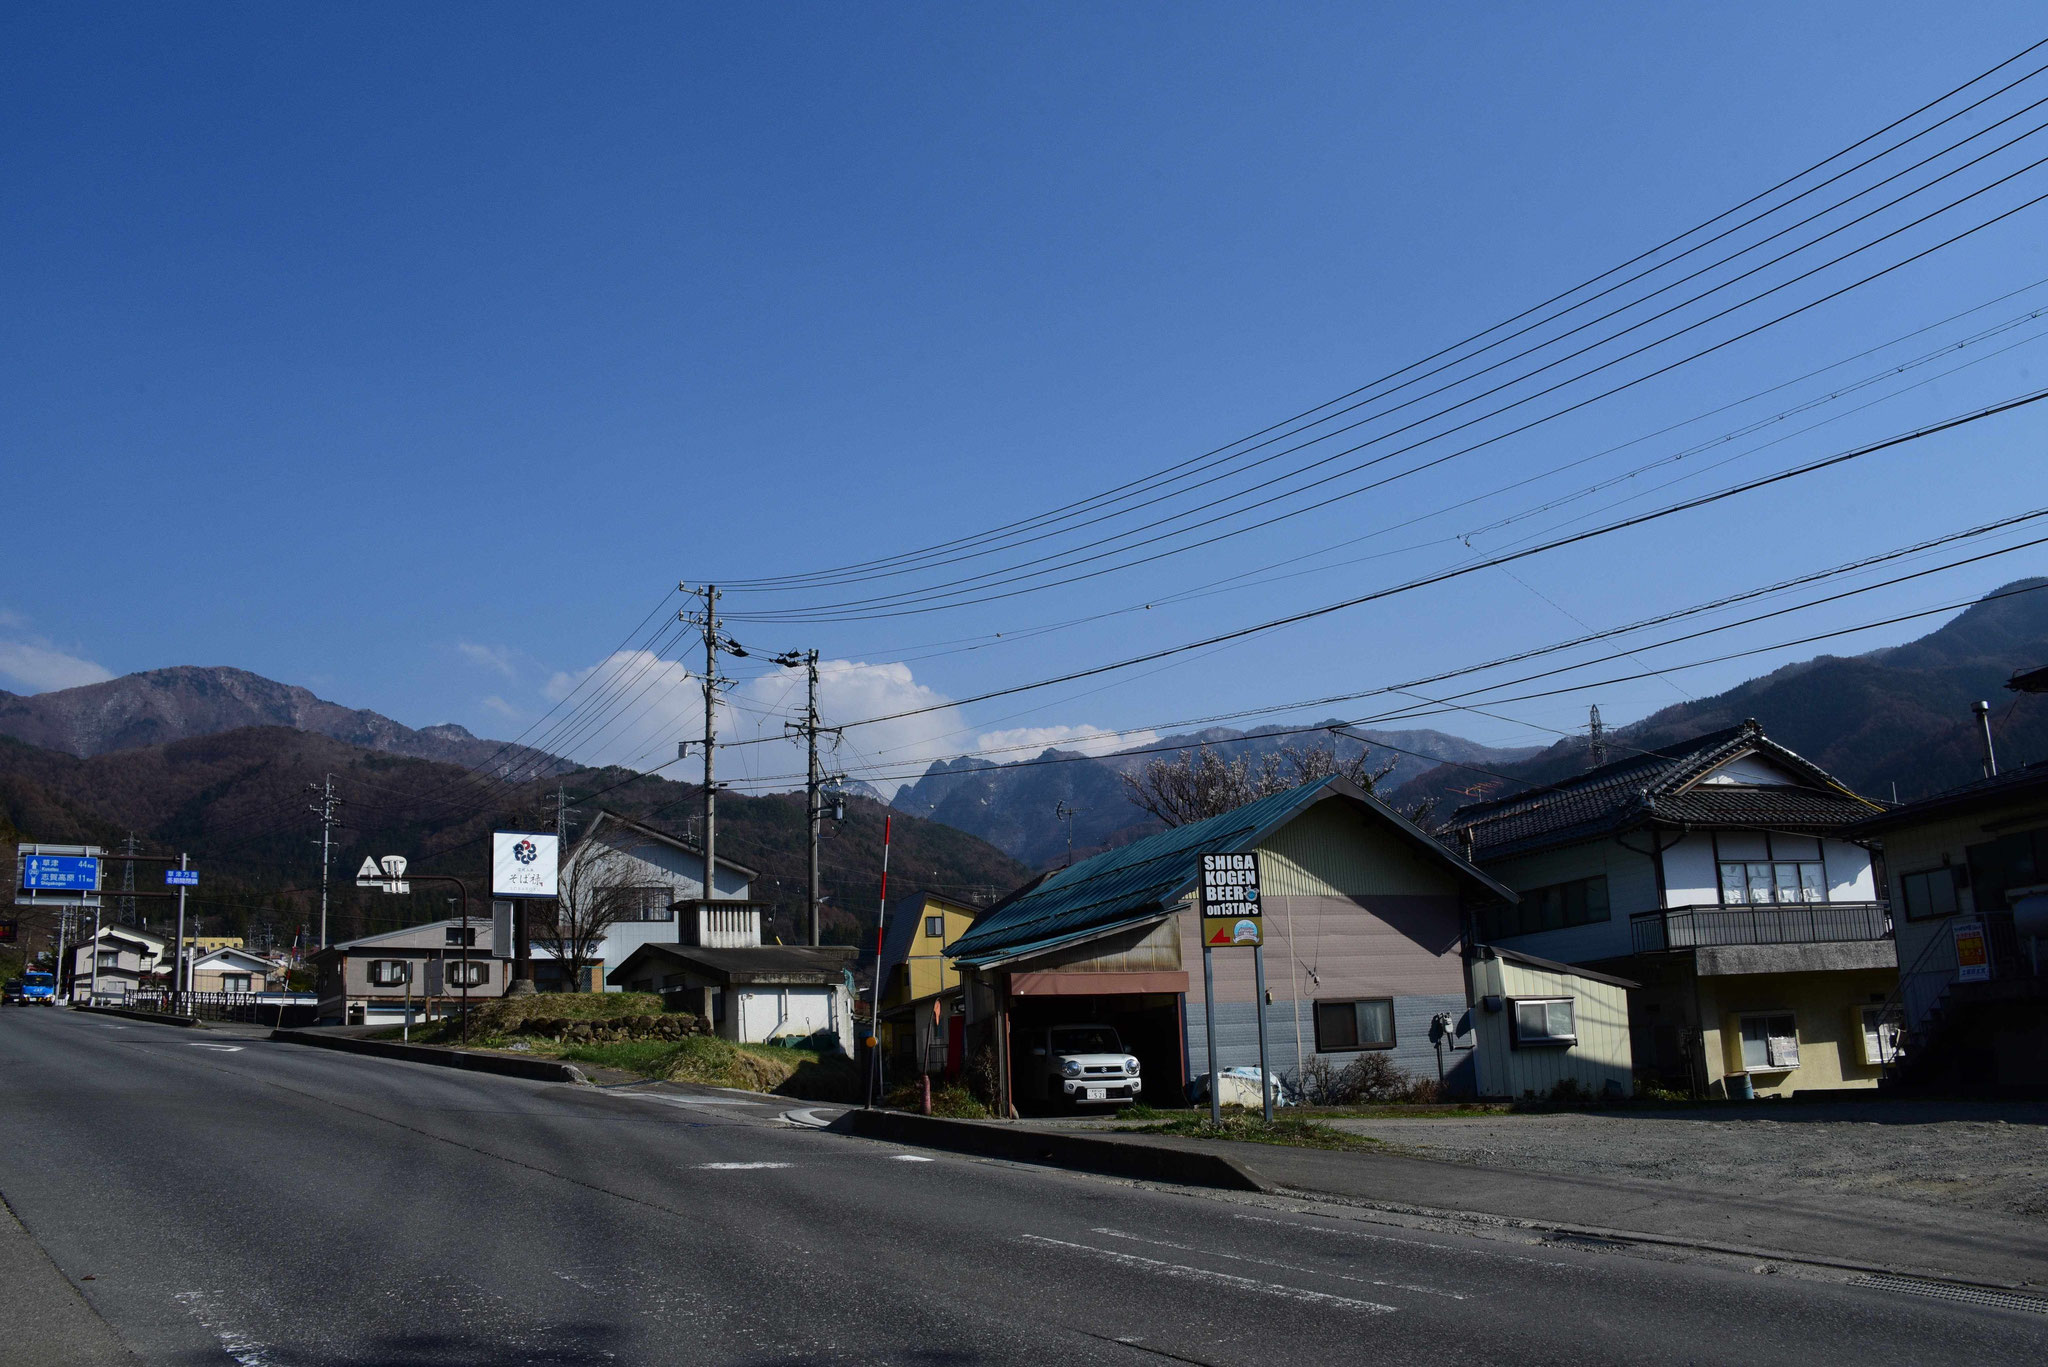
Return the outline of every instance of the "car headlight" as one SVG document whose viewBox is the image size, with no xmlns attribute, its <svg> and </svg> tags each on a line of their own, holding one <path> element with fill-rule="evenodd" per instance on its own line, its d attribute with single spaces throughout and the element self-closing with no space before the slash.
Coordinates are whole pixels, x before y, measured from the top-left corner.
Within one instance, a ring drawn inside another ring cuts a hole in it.
<svg viewBox="0 0 2048 1367">
<path fill-rule="evenodd" d="M 1075 1060 L 1070 1059 L 1062 1061 L 1061 1070 L 1065 1077 L 1078 1077 L 1082 1070 L 1081 1064 Z"/>
<path fill-rule="evenodd" d="M 1126 1069 L 1129 1074 L 1134 1076 L 1139 1073 L 1139 1062 L 1133 1057 L 1124 1059 L 1124 1064 Z"/>
</svg>

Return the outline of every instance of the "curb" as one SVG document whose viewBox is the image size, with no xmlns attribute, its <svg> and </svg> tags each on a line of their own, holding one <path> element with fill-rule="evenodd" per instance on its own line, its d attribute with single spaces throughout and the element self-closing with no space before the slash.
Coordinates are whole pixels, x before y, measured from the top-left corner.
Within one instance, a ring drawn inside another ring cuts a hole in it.
<svg viewBox="0 0 2048 1367">
<path fill-rule="evenodd" d="M 108 1015 L 148 1022 L 182 1027 L 204 1029 L 204 1024 L 196 1017 L 122 1008 L 72 1004 L 70 1009 L 93 1014 Z"/>
<path fill-rule="evenodd" d="M 883 1111 L 850 1110 L 826 1127 L 835 1132 L 941 1150 L 1079 1170 L 1122 1178 L 1272 1195 L 1277 1189 L 1234 1160 L 1215 1154 L 1123 1142 L 1076 1134 L 1061 1134 L 1011 1128 L 998 1122 L 967 1121 Z"/>
<path fill-rule="evenodd" d="M 449 1048 L 328 1035 L 298 1030 L 274 1030 L 268 1037 L 272 1040 L 371 1056 L 541 1081 L 583 1084 L 588 1080 L 572 1065 L 544 1059 L 530 1059 L 473 1052 Z"/>
</svg>

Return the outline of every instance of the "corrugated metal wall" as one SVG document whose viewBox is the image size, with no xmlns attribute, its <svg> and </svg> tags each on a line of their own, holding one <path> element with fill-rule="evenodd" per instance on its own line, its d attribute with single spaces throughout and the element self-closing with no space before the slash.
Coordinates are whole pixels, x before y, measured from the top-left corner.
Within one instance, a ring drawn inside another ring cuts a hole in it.
<svg viewBox="0 0 2048 1367">
<path fill-rule="evenodd" d="M 1481 1085 L 1484 1095 L 1514 1097 L 1547 1095 L 1561 1079 L 1572 1078 L 1591 1094 L 1601 1095 L 1611 1081 L 1625 1096 L 1634 1094 L 1626 988 L 1574 975 L 1549 972 L 1493 958 L 1474 965 L 1478 996 L 1573 998 L 1578 1042 L 1570 1047 L 1546 1046 L 1514 1049 L 1509 1023 L 1511 1006 L 1505 1003 L 1501 1011 L 1474 1010 L 1480 1041 Z"/>
</svg>

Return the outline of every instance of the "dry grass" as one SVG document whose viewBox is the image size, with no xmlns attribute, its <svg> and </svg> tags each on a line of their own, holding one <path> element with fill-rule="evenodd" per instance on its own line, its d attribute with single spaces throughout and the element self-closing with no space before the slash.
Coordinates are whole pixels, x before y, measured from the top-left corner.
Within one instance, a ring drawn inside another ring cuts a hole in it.
<svg viewBox="0 0 2048 1367">
<path fill-rule="evenodd" d="M 1268 1124 L 1261 1116 L 1247 1111 L 1226 1110 L 1220 1125 L 1212 1123 L 1207 1114 L 1184 1114 L 1161 1122 L 1119 1127 L 1120 1132 L 1169 1135 L 1202 1139 L 1224 1139 L 1328 1150 L 1368 1150 L 1380 1147 L 1380 1141 L 1350 1134 L 1299 1116 L 1280 1116 Z"/>
</svg>

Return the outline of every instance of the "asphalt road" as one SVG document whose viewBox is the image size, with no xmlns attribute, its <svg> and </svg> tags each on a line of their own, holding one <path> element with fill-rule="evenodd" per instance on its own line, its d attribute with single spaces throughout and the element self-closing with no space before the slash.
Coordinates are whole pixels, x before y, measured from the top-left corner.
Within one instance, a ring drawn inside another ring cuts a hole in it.
<svg viewBox="0 0 2048 1367">
<path fill-rule="evenodd" d="M 867 1363 L 1209 1363 L 2038 1362 L 2048 1347 L 2048 1316 L 1724 1266 L 1398 1228 L 1261 1198 L 1220 1198 L 901 1149 L 786 1125 L 781 1104 L 532 1083 L 64 1012 L 0 1011 L 0 1194 L 65 1276 L 146 1364 Z M 0 1314 L 0 1363 L 19 1360 Z"/>
</svg>

